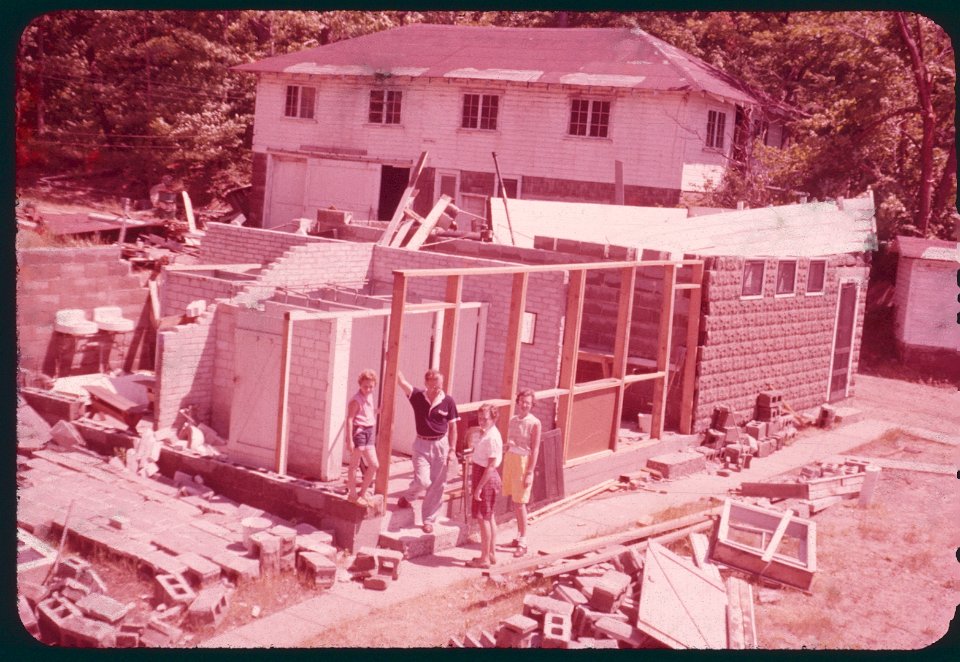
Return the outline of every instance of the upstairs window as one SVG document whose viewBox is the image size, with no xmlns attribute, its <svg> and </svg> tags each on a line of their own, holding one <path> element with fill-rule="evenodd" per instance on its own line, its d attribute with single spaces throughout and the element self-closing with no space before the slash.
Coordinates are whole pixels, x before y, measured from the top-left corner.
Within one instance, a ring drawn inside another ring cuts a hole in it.
<svg viewBox="0 0 960 662">
<path fill-rule="evenodd" d="M 807 279 L 806 294 L 820 294 L 824 292 L 826 260 L 811 260 L 808 270 Z"/>
<path fill-rule="evenodd" d="M 596 137 L 604 138 L 608 137 L 610 113 L 610 101 L 579 99 L 572 99 L 570 121 L 568 131 L 569 135 Z"/>
<path fill-rule="evenodd" d="M 381 124 L 400 124 L 402 92 L 393 90 L 373 90 L 370 92 L 369 111 L 369 122 Z"/>
<path fill-rule="evenodd" d="M 706 139 L 706 147 L 721 150 L 724 146 L 724 136 L 726 113 L 712 110 L 708 112 L 708 117 Z"/>
<path fill-rule="evenodd" d="M 744 263 L 741 297 L 758 297 L 762 296 L 765 261 L 760 260 L 749 260 Z"/>
<path fill-rule="evenodd" d="M 498 95 L 465 94 L 463 102 L 462 123 L 462 128 L 472 129 L 497 130 L 499 99 Z"/>
<path fill-rule="evenodd" d="M 795 293 L 797 262 L 794 260 L 787 260 L 778 262 L 776 295 L 791 295 Z"/>
<path fill-rule="evenodd" d="M 286 94 L 284 114 L 287 117 L 307 119 L 313 119 L 315 110 L 316 88 L 293 85 L 286 86 Z"/>
</svg>

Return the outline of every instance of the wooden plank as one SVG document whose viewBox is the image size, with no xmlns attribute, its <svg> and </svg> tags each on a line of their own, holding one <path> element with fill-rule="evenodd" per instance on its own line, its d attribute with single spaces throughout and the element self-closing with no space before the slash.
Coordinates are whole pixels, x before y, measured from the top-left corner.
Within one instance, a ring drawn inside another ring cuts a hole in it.
<svg viewBox="0 0 960 662">
<path fill-rule="evenodd" d="M 534 574 L 538 577 L 548 578 L 564 574 L 618 557 L 628 549 L 625 545 L 615 544 L 593 555 L 576 560 L 569 561 L 560 565 L 537 570 Z M 632 546 L 636 550 L 642 552 L 646 550 L 650 542 L 661 544 L 668 544 L 686 536 L 708 529 L 713 526 L 712 520 L 689 526 L 676 531 L 653 538 L 646 542 L 642 542 Z M 717 583 L 721 582 L 717 574 Z"/>
<path fill-rule="evenodd" d="M 401 196 L 396 209 L 382 236 L 376 244 L 383 246 L 388 246 L 404 216 L 404 213 L 416 188 L 417 182 L 423 170 L 428 155 L 428 151 L 423 151 L 411 172 L 407 186 Z"/>
<path fill-rule="evenodd" d="M 397 271 L 409 278 L 447 276 L 451 275 L 480 276 L 510 274 L 521 272 L 531 273 L 564 271 L 568 272 L 585 271 L 600 269 L 616 269 L 628 267 L 645 268 L 656 268 L 668 266 L 678 267 L 697 264 L 702 264 L 702 260 L 658 260 L 638 261 L 623 261 L 580 263 L 530 265 L 512 265 L 506 266 L 437 268 L 421 269 L 402 269 Z"/>
<path fill-rule="evenodd" d="M 573 388 L 575 384 L 582 319 L 582 313 L 585 289 L 586 274 L 584 270 L 570 271 L 568 290 L 561 358 L 559 386 L 567 390 L 567 394 L 560 398 L 558 421 L 563 438 L 564 462 L 569 458 L 570 436 L 574 399 Z"/>
<path fill-rule="evenodd" d="M 702 299 L 702 290 L 701 286 L 705 266 L 701 263 L 692 266 L 692 282 L 695 287 L 691 287 L 689 300 L 687 320 L 686 349 L 686 355 L 682 367 L 677 367 L 681 371 L 681 399 L 679 428 L 680 434 L 690 434 L 693 428 L 693 401 L 696 382 L 696 371 L 700 324 L 700 315 Z"/>
<path fill-rule="evenodd" d="M 534 475 L 534 480 L 529 508 L 535 506 L 541 507 L 564 497 L 565 493 L 563 470 L 562 447 L 562 440 L 559 428 L 541 433 L 541 444 Z"/>
<path fill-rule="evenodd" d="M 532 523 L 547 516 L 552 515 L 567 509 L 603 492 L 618 486 L 618 481 L 610 479 L 599 484 L 578 492 L 539 510 L 533 512 L 528 515 L 528 522 Z"/>
<path fill-rule="evenodd" d="M 739 486 L 739 492 L 741 496 L 755 496 L 779 499 L 792 498 L 806 498 L 808 494 L 807 484 L 794 482 L 786 483 L 744 482 Z"/>
<path fill-rule="evenodd" d="M 523 559 L 497 567 L 493 574 L 504 575 L 532 570 L 565 558 L 588 553 L 612 544 L 628 544 L 654 536 L 698 525 L 712 526 L 712 517 L 721 512 L 721 506 L 700 513 L 696 513 L 665 522 L 638 528 L 585 541 L 551 552 L 540 551 L 540 555 Z M 684 531 L 683 536 L 688 535 L 690 531 Z"/>
<path fill-rule="evenodd" d="M 758 647 L 754 606 L 753 589 L 751 584 L 746 581 L 740 580 L 738 584 L 740 596 L 740 604 L 742 616 L 744 635 L 744 646 L 748 649 L 754 649 Z"/>
<path fill-rule="evenodd" d="M 528 273 L 516 273 L 513 278 L 507 332 L 500 397 L 511 399 L 505 419 L 501 418 L 501 431 L 505 440 L 510 418 L 514 412 L 516 395 L 518 387 L 519 364 L 521 351 L 523 314 L 525 310 L 528 290 Z"/>
<path fill-rule="evenodd" d="M 696 566 L 704 571 L 719 582 L 721 578 L 718 567 L 708 561 L 709 544 L 709 540 L 706 535 L 699 533 L 690 533 L 689 540 L 692 551 L 692 556 Z"/>
<path fill-rule="evenodd" d="M 453 305 L 444 310 L 443 329 L 440 357 L 440 371 L 445 377 L 445 387 L 448 392 L 452 390 L 455 377 L 455 359 L 457 347 L 457 339 L 459 331 L 460 307 L 462 296 L 462 276 L 447 276 L 445 302 Z M 407 310 L 411 309 L 408 305 Z"/>
<path fill-rule="evenodd" d="M 614 352 L 612 363 L 612 375 L 619 382 L 614 411 L 611 449 L 616 451 L 619 434 L 619 427 L 623 411 L 625 384 L 623 380 L 626 375 L 631 333 L 631 327 L 636 275 L 636 267 L 620 269 L 620 289 L 618 297 L 618 310 Z"/>
<path fill-rule="evenodd" d="M 404 239 L 412 232 L 413 228 L 417 221 L 413 218 L 405 218 L 400 224 L 394 236 L 388 245 L 390 247 L 397 248 L 401 247 Z"/>
<path fill-rule="evenodd" d="M 158 326 L 161 318 L 161 309 L 157 280 L 150 279 L 148 283 L 149 299 L 151 315 L 151 320 L 155 328 Z"/>
<path fill-rule="evenodd" d="M 421 247 L 435 227 L 451 201 L 451 197 L 445 194 L 440 196 L 437 202 L 425 218 L 421 221 L 420 225 L 410 239 L 403 247 L 412 250 L 416 250 Z"/>
<path fill-rule="evenodd" d="M 378 435 L 377 450 L 380 467 L 377 473 L 376 484 L 376 493 L 382 495 L 386 498 L 388 487 L 391 462 L 395 401 L 403 319 L 407 292 L 407 279 L 401 272 L 394 272 L 394 278 L 385 373 L 381 398 L 381 415 Z"/>
<path fill-rule="evenodd" d="M 667 372 L 669 367 L 675 297 L 674 288 L 676 281 L 676 267 L 673 263 L 663 267 L 663 295 L 661 306 L 658 339 L 657 372 Z M 650 439 L 660 439 L 663 433 L 666 404 L 666 380 L 661 378 L 654 381 L 653 406 Z"/>
<path fill-rule="evenodd" d="M 777 526 L 770 541 L 762 554 L 761 559 L 764 563 L 769 563 L 772 559 L 779 545 L 794 514 L 789 508 L 784 513 Z"/>
<path fill-rule="evenodd" d="M 288 439 L 289 417 L 288 407 L 290 372 L 292 353 L 291 349 L 293 328 L 293 321 L 291 317 L 291 312 L 287 311 L 284 316 L 284 325 L 281 346 L 279 397 L 277 417 L 277 429 L 275 451 L 275 472 L 282 476 L 287 474 L 288 454 Z"/>
<path fill-rule="evenodd" d="M 728 600 L 727 617 L 727 637 L 728 641 L 727 648 L 737 650 L 745 649 L 743 609 L 741 603 L 741 597 L 739 583 L 743 581 L 736 577 L 729 577 L 726 582 L 726 591 Z"/>
</svg>

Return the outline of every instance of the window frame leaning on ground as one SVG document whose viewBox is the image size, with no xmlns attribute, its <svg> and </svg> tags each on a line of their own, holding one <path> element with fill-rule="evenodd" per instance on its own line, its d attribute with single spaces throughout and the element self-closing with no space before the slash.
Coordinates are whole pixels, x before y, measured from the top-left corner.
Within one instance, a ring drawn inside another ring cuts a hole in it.
<svg viewBox="0 0 960 662">
<path fill-rule="evenodd" d="M 823 296 L 825 293 L 827 259 L 811 259 L 808 266 L 805 294 L 805 296 Z M 811 289 L 811 277 L 813 276 L 815 264 L 820 266 L 821 270 L 819 278 L 819 289 Z"/>
<path fill-rule="evenodd" d="M 726 112 L 714 109 L 709 109 L 707 115 L 707 122 L 705 140 L 705 149 L 710 149 L 719 151 L 723 151 L 725 142 L 724 135 L 726 127 Z"/>
<path fill-rule="evenodd" d="M 758 299 L 763 297 L 763 287 L 765 272 L 766 260 L 745 260 L 742 273 L 741 286 L 741 299 Z M 748 284 L 754 284 L 748 278 L 748 270 L 758 264 L 760 265 L 760 273 L 756 280 L 759 286 L 757 290 L 749 292 L 746 291 Z"/>
<path fill-rule="evenodd" d="M 463 93 L 462 99 L 460 128 L 468 130 L 491 131 L 497 131 L 499 124 L 500 94 L 467 91 Z M 475 99 L 475 104 L 470 102 Z"/>
<path fill-rule="evenodd" d="M 294 84 L 287 84 L 285 88 L 284 117 L 292 119 L 299 119 L 314 120 L 316 115 L 316 108 L 317 88 L 313 86 L 306 86 Z M 309 89 L 309 95 L 303 95 Z M 309 96 L 309 102 L 304 98 Z"/>
<path fill-rule="evenodd" d="M 567 135 L 574 137 L 606 139 L 610 139 L 611 122 L 613 106 L 612 101 L 606 98 L 577 96 L 570 99 L 570 110 L 567 131 Z M 582 108 L 582 104 L 586 104 L 586 109 Z M 598 109 L 598 106 L 605 106 L 605 108 Z"/>
<path fill-rule="evenodd" d="M 401 125 L 402 109 L 402 91 L 393 89 L 372 89 L 369 96 L 367 119 L 368 123 L 386 125 Z M 375 99 L 375 95 L 380 95 L 380 100 Z"/>
</svg>

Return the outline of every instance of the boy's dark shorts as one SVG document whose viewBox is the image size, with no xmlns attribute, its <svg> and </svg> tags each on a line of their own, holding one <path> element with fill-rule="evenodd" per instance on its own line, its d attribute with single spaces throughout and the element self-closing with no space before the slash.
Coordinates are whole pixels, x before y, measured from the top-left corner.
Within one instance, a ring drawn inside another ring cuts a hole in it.
<svg viewBox="0 0 960 662">
<path fill-rule="evenodd" d="M 371 447 L 375 446 L 374 426 L 360 426 L 354 428 L 353 435 L 353 443 L 354 447 L 361 450 L 367 447 Z"/>
</svg>

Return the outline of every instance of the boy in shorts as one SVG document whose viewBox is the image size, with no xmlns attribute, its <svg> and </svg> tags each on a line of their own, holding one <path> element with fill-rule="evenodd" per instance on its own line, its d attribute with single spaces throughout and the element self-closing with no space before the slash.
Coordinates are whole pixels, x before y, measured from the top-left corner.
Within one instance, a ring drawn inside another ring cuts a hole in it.
<svg viewBox="0 0 960 662">
<path fill-rule="evenodd" d="M 379 465 L 377 456 L 375 428 L 376 422 L 376 408 L 373 397 L 377 382 L 377 376 L 374 371 L 367 369 L 361 372 L 358 378 L 359 389 L 348 402 L 346 424 L 347 437 L 352 443 L 352 454 L 346 482 L 348 500 L 363 506 L 370 506 L 365 497 L 367 490 L 373 481 Z M 358 493 L 354 492 L 356 473 L 362 457 L 366 465 Z"/>
</svg>

